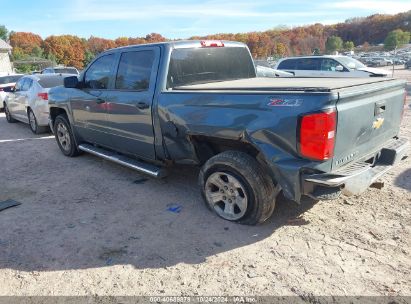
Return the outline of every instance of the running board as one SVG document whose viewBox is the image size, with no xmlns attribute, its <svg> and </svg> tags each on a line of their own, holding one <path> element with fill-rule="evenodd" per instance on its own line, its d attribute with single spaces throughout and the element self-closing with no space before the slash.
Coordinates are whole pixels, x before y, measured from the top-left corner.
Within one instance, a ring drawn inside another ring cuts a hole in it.
<svg viewBox="0 0 411 304">
<path fill-rule="evenodd" d="M 88 144 L 82 144 L 78 146 L 78 149 L 102 158 L 124 166 L 135 170 L 148 175 L 155 178 L 162 178 L 167 175 L 167 171 L 163 168 L 150 164 L 122 155 L 116 153 L 105 149 Z"/>
</svg>

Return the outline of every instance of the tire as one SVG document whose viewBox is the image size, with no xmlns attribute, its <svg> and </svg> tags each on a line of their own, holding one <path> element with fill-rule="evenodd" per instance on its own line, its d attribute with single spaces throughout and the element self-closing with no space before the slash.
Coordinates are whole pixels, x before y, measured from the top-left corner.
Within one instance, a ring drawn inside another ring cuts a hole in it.
<svg viewBox="0 0 411 304">
<path fill-rule="evenodd" d="M 54 132 L 56 140 L 60 149 L 64 155 L 69 157 L 73 157 L 77 156 L 81 154 L 77 147 L 72 130 L 70 124 L 66 115 L 63 114 L 56 117 L 54 124 Z"/>
<path fill-rule="evenodd" d="M 4 109 L 6 117 L 6 119 L 8 123 L 15 123 L 18 121 L 14 119 L 10 113 L 8 107 L 6 106 L 8 105 L 4 103 Z"/>
<path fill-rule="evenodd" d="M 44 133 L 46 132 L 48 128 L 43 126 L 39 126 L 36 118 L 34 112 L 30 109 L 28 109 L 28 112 L 27 112 L 29 124 L 31 131 L 35 134 L 39 134 Z"/>
<path fill-rule="evenodd" d="M 237 151 L 225 151 L 209 159 L 202 168 L 199 175 L 199 184 L 201 188 L 201 192 L 207 207 L 213 211 L 219 216 L 224 219 L 242 224 L 255 225 L 263 222 L 271 216 L 274 210 L 279 187 L 275 186 L 273 181 L 256 159 L 245 153 Z"/>
</svg>

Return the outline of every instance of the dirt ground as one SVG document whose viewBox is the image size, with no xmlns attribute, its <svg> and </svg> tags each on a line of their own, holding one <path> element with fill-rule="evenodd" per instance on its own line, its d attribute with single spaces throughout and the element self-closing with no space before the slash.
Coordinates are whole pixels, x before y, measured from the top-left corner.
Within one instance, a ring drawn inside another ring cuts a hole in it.
<svg viewBox="0 0 411 304">
<path fill-rule="evenodd" d="M 279 200 L 275 213 L 266 224 L 254 227 L 232 224 L 211 214 L 203 204 L 196 184 L 198 171 L 190 168 L 176 168 L 166 180 L 147 179 L 135 172 L 89 155 L 72 158 L 63 157 L 53 137 L 47 134 L 35 137 L 23 123 L 8 124 L 2 112 L 0 116 L 0 159 L 1 163 L 0 200 L 15 199 L 22 205 L 0 212 L 0 295 L 270 295 L 411 295 L 411 237 L 411 157 L 383 177 L 384 189 L 370 189 L 360 197 L 343 198 L 315 203 L 308 201 L 299 206 L 283 199 Z M 402 128 L 402 136 L 411 137 L 411 110 L 407 107 Z M 181 206 L 181 211 L 176 213 L 166 210 L 170 207 Z"/>
</svg>

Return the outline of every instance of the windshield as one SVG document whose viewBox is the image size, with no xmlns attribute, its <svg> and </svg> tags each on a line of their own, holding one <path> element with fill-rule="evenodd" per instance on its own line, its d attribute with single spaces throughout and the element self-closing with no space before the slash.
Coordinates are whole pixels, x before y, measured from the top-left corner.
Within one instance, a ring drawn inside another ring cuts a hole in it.
<svg viewBox="0 0 411 304">
<path fill-rule="evenodd" d="M 10 75 L 8 76 L 0 77 L 0 84 L 14 83 L 18 81 L 23 75 Z"/>
<path fill-rule="evenodd" d="M 171 88 L 194 84 L 223 81 L 238 79 L 252 78 L 256 77 L 256 73 L 253 61 L 246 47 L 212 47 L 210 48 L 198 48 L 176 49 L 172 51 L 169 67 L 167 82 L 167 88 Z"/>
<path fill-rule="evenodd" d="M 357 60 L 349 57 L 340 57 L 337 59 L 347 67 L 351 69 L 358 69 L 367 67 L 364 64 Z"/>
</svg>

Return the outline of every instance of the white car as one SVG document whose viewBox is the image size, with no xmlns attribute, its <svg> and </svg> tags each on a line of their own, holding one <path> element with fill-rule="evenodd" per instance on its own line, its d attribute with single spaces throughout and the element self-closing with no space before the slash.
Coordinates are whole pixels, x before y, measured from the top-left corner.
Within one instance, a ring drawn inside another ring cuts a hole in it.
<svg viewBox="0 0 411 304">
<path fill-rule="evenodd" d="M 275 69 L 282 70 L 293 74 L 297 77 L 324 77 L 331 78 L 336 77 L 340 78 L 349 77 L 387 77 L 390 72 L 382 69 L 372 68 L 366 66 L 357 60 L 347 56 L 329 55 L 325 55 L 323 56 L 290 57 L 279 60 L 275 68 Z"/>
<path fill-rule="evenodd" d="M 63 85 L 65 77 L 73 75 L 50 74 L 44 75 L 37 74 L 35 75 L 28 75 L 19 79 L 14 87 L 6 90 L 8 93 L 5 100 L 5 111 L 7 122 L 12 123 L 18 121 L 28 123 L 33 133 L 38 134 L 48 130 L 49 109 L 48 104 L 48 92 L 50 88 Z"/>
<path fill-rule="evenodd" d="M 283 71 L 274 69 L 269 67 L 258 65 L 256 65 L 256 69 L 257 77 L 277 78 L 278 77 L 293 77 L 295 76 L 291 73 L 290 73 Z"/>
<path fill-rule="evenodd" d="M 9 75 L 1 76 L 0 79 L 0 109 L 1 111 L 4 107 L 4 101 L 7 95 L 7 92 L 3 91 L 6 90 L 9 88 L 14 87 L 16 82 L 23 76 L 25 75 L 21 74 L 15 74 L 13 75 Z"/>
</svg>

